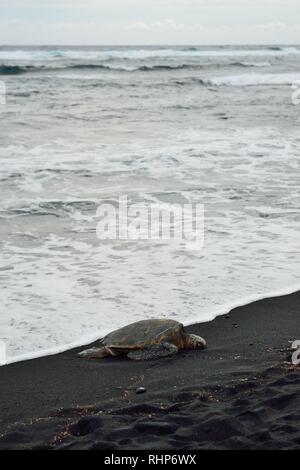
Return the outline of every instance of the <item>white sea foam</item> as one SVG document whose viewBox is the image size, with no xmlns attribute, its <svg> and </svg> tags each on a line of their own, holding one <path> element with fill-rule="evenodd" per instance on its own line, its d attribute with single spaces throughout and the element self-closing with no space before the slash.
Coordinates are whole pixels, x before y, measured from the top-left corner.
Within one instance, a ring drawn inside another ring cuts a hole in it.
<svg viewBox="0 0 300 470">
<path fill-rule="evenodd" d="M 271 65 L 271 63 L 266 61 L 266 62 L 244 61 L 242 61 L 241 64 L 242 65 L 246 67 L 262 67 L 260 68 L 270 67 Z"/>
<path fill-rule="evenodd" d="M 249 74 L 245 74 L 213 78 L 207 81 L 207 83 L 216 86 L 226 85 L 233 86 L 246 86 L 269 85 L 290 85 L 294 82 L 300 80 L 300 73 L 282 73 L 278 74 L 274 73 L 266 74 L 251 73 Z"/>
</svg>

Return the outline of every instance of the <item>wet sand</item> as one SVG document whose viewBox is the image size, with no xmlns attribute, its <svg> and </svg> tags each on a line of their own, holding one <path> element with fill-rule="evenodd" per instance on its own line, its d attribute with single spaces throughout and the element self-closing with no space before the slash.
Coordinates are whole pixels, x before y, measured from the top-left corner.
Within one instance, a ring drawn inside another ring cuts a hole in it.
<svg viewBox="0 0 300 470">
<path fill-rule="evenodd" d="M 113 450 L 156 449 L 297 449 L 300 444 L 300 367 L 291 365 L 291 342 L 300 338 L 300 292 L 287 296 L 263 300 L 233 310 L 230 314 L 218 318 L 211 322 L 191 326 L 187 329 L 206 338 L 209 348 L 204 351 L 183 351 L 173 358 L 147 362 L 135 362 L 120 357 L 89 361 L 77 358 L 78 349 L 47 357 L 0 367 L 0 449 L 92 449 Z M 136 394 L 137 387 L 147 388 L 144 393 Z"/>
</svg>

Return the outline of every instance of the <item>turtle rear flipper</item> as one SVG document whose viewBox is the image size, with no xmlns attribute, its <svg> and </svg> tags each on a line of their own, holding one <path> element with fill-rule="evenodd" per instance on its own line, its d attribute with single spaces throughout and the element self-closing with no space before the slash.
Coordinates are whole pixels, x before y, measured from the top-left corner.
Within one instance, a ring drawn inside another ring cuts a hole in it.
<svg viewBox="0 0 300 470">
<path fill-rule="evenodd" d="M 147 360 L 154 360 L 159 359 L 165 357 L 169 357 L 174 355 L 178 353 L 178 348 L 174 344 L 168 343 L 159 343 L 161 344 L 146 345 L 141 349 L 131 351 L 127 354 L 127 358 L 138 361 Z"/>
<path fill-rule="evenodd" d="M 98 348 L 94 347 L 94 348 L 87 349 L 78 353 L 78 357 L 88 359 L 96 359 L 108 357 L 113 355 L 110 349 L 106 347 L 102 347 Z"/>
</svg>

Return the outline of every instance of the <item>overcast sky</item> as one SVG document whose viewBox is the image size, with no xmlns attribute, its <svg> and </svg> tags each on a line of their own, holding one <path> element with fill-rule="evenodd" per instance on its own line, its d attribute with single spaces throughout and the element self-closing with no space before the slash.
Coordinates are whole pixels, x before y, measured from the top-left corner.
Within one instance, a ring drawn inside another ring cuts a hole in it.
<svg viewBox="0 0 300 470">
<path fill-rule="evenodd" d="M 18 45 L 33 44 L 79 44 L 101 44 L 105 45 L 132 44 L 286 44 L 300 44 L 300 0 L 0 0 L 0 44 L 13 44 Z"/>
</svg>

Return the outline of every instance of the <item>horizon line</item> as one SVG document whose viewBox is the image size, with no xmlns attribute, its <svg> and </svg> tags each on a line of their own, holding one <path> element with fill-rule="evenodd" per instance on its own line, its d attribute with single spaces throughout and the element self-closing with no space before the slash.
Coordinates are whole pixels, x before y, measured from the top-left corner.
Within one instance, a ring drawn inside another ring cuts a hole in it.
<svg viewBox="0 0 300 470">
<path fill-rule="evenodd" d="M 300 43 L 228 43 L 220 44 L 222 43 L 210 44 L 183 43 L 179 44 L 177 43 L 163 44 L 145 44 L 141 43 L 131 44 L 130 43 L 126 44 L 74 44 L 53 43 L 25 44 L 15 44 L 1 43 L 0 47 L 58 47 L 56 46 L 65 47 L 231 47 L 236 46 L 245 47 L 249 46 L 253 47 L 268 46 L 272 47 L 293 46 L 300 47 Z"/>
</svg>

